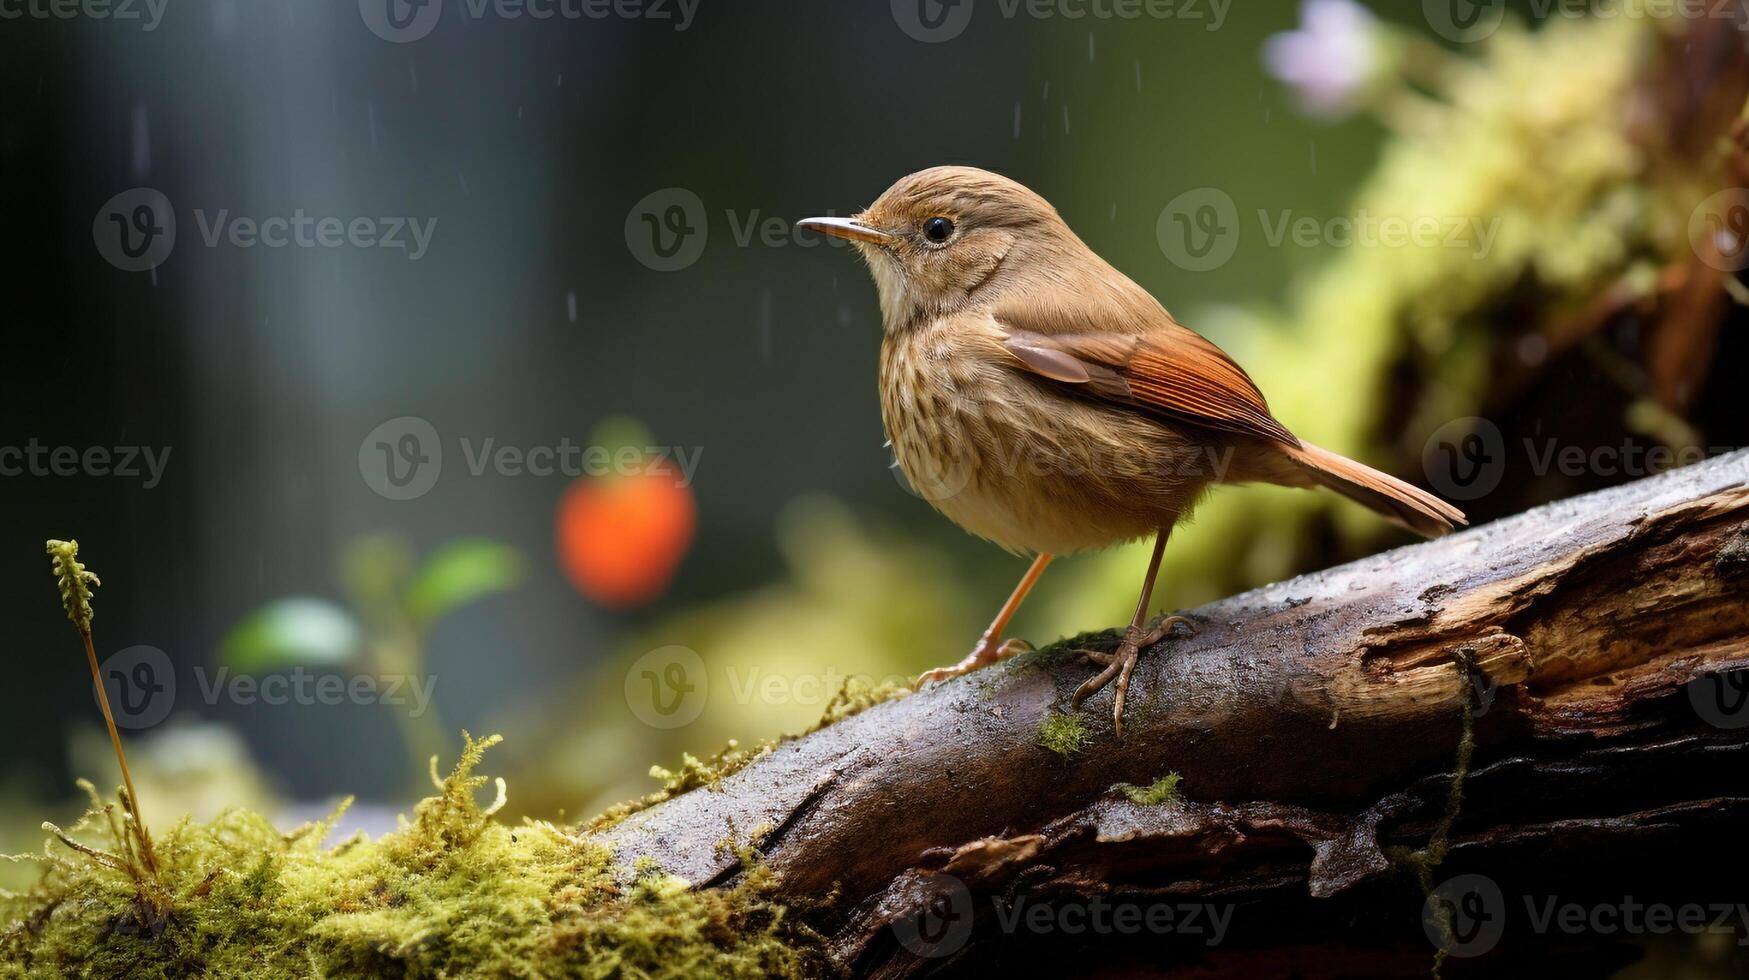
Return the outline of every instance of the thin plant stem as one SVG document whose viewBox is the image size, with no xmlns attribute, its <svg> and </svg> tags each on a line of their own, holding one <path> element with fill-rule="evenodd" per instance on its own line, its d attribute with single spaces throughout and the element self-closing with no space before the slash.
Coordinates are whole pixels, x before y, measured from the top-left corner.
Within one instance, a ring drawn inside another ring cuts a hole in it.
<svg viewBox="0 0 1749 980">
<path fill-rule="evenodd" d="M 127 804 L 141 844 L 141 857 L 149 873 L 155 878 L 157 874 L 156 859 L 147 827 L 140 813 L 137 791 L 134 786 L 95 653 L 92 635 L 89 629 L 80 624 L 79 629 L 94 682 L 96 686 L 100 705 L 118 762 L 127 795 Z"/>
</svg>

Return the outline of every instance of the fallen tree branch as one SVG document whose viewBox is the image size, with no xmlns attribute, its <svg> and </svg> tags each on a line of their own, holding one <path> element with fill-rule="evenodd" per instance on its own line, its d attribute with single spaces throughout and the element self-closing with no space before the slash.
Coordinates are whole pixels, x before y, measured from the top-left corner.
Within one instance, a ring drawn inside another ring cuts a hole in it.
<svg viewBox="0 0 1749 980">
<path fill-rule="evenodd" d="M 1123 739 L 1112 734 L 1106 692 L 1072 715 L 1090 736 L 1081 751 L 1060 755 L 1041 746 L 1041 731 L 1069 709 L 1069 697 L 1090 669 L 1065 644 L 864 712 L 778 749 L 731 777 L 634 815 L 601 835 L 628 866 L 641 857 L 702 886 L 730 882 L 742 871 L 735 851 L 721 844 L 757 836 L 779 897 L 809 907 L 845 962 L 875 973 L 908 974 L 940 955 L 972 956 L 985 935 L 1014 931 L 982 914 L 949 943 L 905 926 L 943 901 L 1145 895 L 1239 902 L 1258 925 L 1249 941 L 1183 955 L 1245 973 L 1305 942 L 1332 948 L 1320 916 L 1388 895 L 1418 923 L 1420 892 L 1404 866 L 1428 871 L 1444 856 L 1507 874 L 1581 868 L 1601 844 L 1644 856 L 1615 870 L 1655 869 L 1671 840 L 1703 841 L 1749 810 L 1749 710 L 1725 674 L 1749 666 L 1749 451 L 1532 511 L 1479 528 L 1257 590 L 1187 612 L 1199 629 L 1146 650 L 1136 674 Z M 1382 971 L 1432 958 L 1432 946 L 1418 942 L 1344 950 L 1339 961 L 1350 971 L 1374 958 Z M 1148 783 L 1169 771 L 1181 774 L 1180 798 L 1163 806 L 1137 802 L 1112 787 Z M 1459 743 L 1469 731 L 1477 748 L 1460 812 L 1448 812 Z M 1109 648 L 1113 634 L 1084 639 Z"/>
</svg>

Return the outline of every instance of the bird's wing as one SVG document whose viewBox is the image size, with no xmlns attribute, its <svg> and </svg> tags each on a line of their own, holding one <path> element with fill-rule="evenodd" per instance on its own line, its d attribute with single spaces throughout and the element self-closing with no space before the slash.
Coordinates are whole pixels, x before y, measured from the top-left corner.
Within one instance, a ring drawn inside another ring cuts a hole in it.
<svg viewBox="0 0 1749 980">
<path fill-rule="evenodd" d="M 1094 322 L 1065 322 L 1065 317 L 1038 313 L 1036 304 L 1014 303 L 996 309 L 993 314 L 1006 335 L 1002 343 L 1017 365 L 1041 377 L 1072 385 L 1094 397 L 1214 429 L 1262 437 L 1296 448 L 1300 441 L 1273 417 L 1263 396 L 1244 370 L 1211 341 L 1177 323 L 1156 305 L 1144 312 L 1147 326 L 1137 329 L 1137 310 L 1124 311 L 1126 323 L 1113 327 Z"/>
</svg>

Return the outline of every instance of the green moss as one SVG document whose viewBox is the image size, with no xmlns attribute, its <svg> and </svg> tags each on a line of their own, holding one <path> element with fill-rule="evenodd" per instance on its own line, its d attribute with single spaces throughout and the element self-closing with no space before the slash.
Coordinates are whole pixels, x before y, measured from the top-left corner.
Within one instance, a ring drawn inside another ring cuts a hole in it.
<svg viewBox="0 0 1749 980">
<path fill-rule="evenodd" d="M 1113 786 L 1113 790 L 1121 793 L 1136 804 L 1152 806 L 1163 805 L 1175 801 L 1178 797 L 1178 788 L 1181 778 L 1178 773 L 1172 772 L 1160 777 L 1148 786 L 1120 783 Z"/>
<path fill-rule="evenodd" d="M 614 825 L 631 815 L 693 789 L 710 788 L 788 741 L 805 736 L 883 702 L 901 699 L 913 692 L 909 686 L 891 683 L 879 683 L 858 677 L 845 679 L 816 722 L 801 732 L 765 740 L 753 747 L 744 749 L 733 738 L 718 752 L 702 760 L 688 753 L 683 753 L 680 767 L 673 771 L 658 765 L 650 767 L 649 775 L 663 784 L 661 788 L 641 798 L 616 804 L 583 825 L 588 832 L 598 832 Z"/>
<path fill-rule="evenodd" d="M 846 679 L 838 691 L 824 709 L 821 718 L 807 733 L 813 732 L 850 717 L 878 704 L 888 701 L 902 699 L 913 692 L 910 686 L 889 681 L 879 682 L 859 677 L 851 677 Z"/>
<path fill-rule="evenodd" d="M 1090 737 L 1084 725 L 1078 716 L 1054 712 L 1042 725 L 1039 732 L 1039 744 L 1046 749 L 1066 758 L 1081 750 Z"/>
<path fill-rule="evenodd" d="M 358 836 L 327 848 L 322 843 L 337 816 L 283 834 L 261 815 L 234 809 L 203 825 L 182 820 L 160 839 L 161 884 L 170 898 L 168 913 L 155 921 L 141 921 L 135 882 L 90 841 L 112 821 L 98 808 L 66 834 L 79 850 L 51 840 L 40 856 L 44 877 L 29 893 L 0 898 L 0 977 L 285 978 L 813 976 L 832 971 L 818 938 L 767 896 L 756 854 L 744 855 L 750 870 L 737 888 L 694 890 L 682 880 L 647 870 L 622 888 L 610 853 L 587 837 L 538 820 L 508 827 L 493 818 L 506 799 L 502 780 L 486 807 L 475 796 L 488 780 L 473 773 L 483 754 L 497 739 L 469 740 L 458 765 L 395 831 L 374 842 Z"/>
</svg>

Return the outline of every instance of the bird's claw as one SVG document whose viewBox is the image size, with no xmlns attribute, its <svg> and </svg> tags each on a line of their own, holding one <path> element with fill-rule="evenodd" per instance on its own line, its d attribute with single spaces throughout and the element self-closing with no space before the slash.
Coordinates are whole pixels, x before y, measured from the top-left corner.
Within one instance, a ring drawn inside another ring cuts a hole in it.
<svg viewBox="0 0 1749 980">
<path fill-rule="evenodd" d="M 1083 651 L 1084 656 L 1091 662 L 1102 667 L 1101 672 L 1090 678 L 1079 687 L 1071 698 L 1071 707 L 1078 710 L 1083 702 L 1116 679 L 1114 691 L 1113 716 L 1114 732 L 1121 737 L 1123 712 L 1131 676 L 1142 648 L 1158 643 L 1180 623 L 1194 626 L 1188 619 L 1176 615 L 1163 618 L 1151 628 L 1144 630 L 1141 626 L 1132 624 L 1126 631 L 1117 649 L 1109 654 L 1097 651 Z"/>
<path fill-rule="evenodd" d="M 999 643 L 990 638 L 983 638 L 976 644 L 971 652 L 957 664 L 927 671 L 920 675 L 914 683 L 914 688 L 921 688 L 926 685 L 960 676 L 978 668 L 1033 649 L 1031 644 L 1021 638 L 1010 638 Z"/>
</svg>

